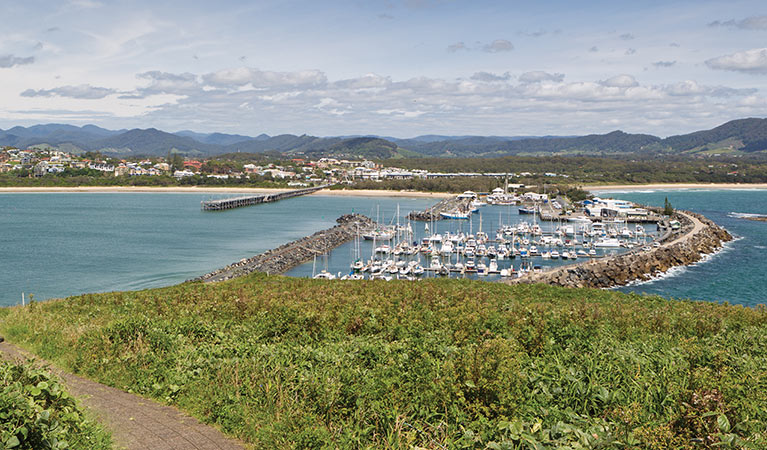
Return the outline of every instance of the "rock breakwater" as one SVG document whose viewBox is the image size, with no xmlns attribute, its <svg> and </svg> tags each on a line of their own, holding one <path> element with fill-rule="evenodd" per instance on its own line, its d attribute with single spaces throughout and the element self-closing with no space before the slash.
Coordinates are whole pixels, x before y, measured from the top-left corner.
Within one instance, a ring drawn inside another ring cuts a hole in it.
<svg viewBox="0 0 767 450">
<path fill-rule="evenodd" d="M 358 235 L 373 230 L 376 225 L 374 221 L 365 216 L 357 214 L 342 215 L 337 219 L 338 225 L 267 251 L 251 258 L 248 258 L 189 281 L 217 282 L 243 276 L 255 272 L 265 272 L 269 274 L 276 274 L 283 273 L 318 256 L 326 253 L 338 246 L 353 239 Z"/>
<path fill-rule="evenodd" d="M 430 208 L 424 211 L 412 211 L 407 217 L 412 220 L 423 221 L 433 221 L 442 219 L 440 213 L 444 212 L 457 211 L 465 212 L 469 210 L 472 199 L 466 198 L 451 197 L 442 200 Z"/>
<path fill-rule="evenodd" d="M 665 233 L 658 247 L 652 247 L 648 250 L 639 249 L 622 254 L 567 266 L 562 266 L 546 272 L 525 275 L 520 278 L 505 281 L 510 284 L 524 283 L 528 284 L 541 283 L 569 287 L 605 288 L 624 285 L 634 281 L 647 280 L 674 267 L 692 264 L 702 259 L 705 255 L 713 253 L 720 249 L 724 242 L 732 240 L 732 236 L 724 229 L 702 215 L 686 211 L 677 211 L 674 216 L 682 225 L 679 230 Z"/>
</svg>

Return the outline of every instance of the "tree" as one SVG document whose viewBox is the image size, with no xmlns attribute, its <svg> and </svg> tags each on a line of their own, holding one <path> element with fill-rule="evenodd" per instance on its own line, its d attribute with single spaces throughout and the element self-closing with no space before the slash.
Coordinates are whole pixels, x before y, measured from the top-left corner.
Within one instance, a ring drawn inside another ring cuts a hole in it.
<svg viewBox="0 0 767 450">
<path fill-rule="evenodd" d="M 674 211 L 674 209 L 671 203 L 669 202 L 668 197 L 666 197 L 664 203 L 664 207 L 663 214 L 669 216 L 673 215 Z"/>
<path fill-rule="evenodd" d="M 167 162 L 171 167 L 171 174 L 177 170 L 183 170 L 184 166 L 184 158 L 179 153 L 173 152 L 168 152 Z"/>
</svg>

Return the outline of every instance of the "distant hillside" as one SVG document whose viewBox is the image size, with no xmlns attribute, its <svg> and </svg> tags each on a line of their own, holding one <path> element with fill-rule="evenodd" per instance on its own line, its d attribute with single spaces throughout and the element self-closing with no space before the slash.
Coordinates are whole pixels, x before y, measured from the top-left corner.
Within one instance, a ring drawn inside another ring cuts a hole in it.
<svg viewBox="0 0 767 450">
<path fill-rule="evenodd" d="M 672 136 L 663 140 L 662 144 L 677 152 L 683 152 L 693 150 L 713 150 L 732 147 L 733 150 L 739 150 L 744 152 L 767 151 L 767 119 L 749 118 L 731 121 L 710 130 L 700 131 L 684 135 Z"/>
<path fill-rule="evenodd" d="M 254 140 L 254 138 L 249 136 L 218 133 L 217 132 L 208 134 L 198 133 L 187 130 L 174 133 L 176 136 L 188 137 L 202 143 L 225 146 L 247 141 Z"/>
<path fill-rule="evenodd" d="M 486 156 L 519 155 L 574 154 L 599 154 L 636 153 L 645 151 L 645 147 L 662 140 L 655 136 L 640 134 L 628 134 L 621 131 L 615 131 L 604 135 L 592 135 L 576 137 L 561 137 L 531 138 L 515 140 L 506 140 L 495 137 L 471 137 L 446 141 L 419 142 L 415 141 L 401 141 L 400 145 L 408 149 L 425 155 L 436 156 Z"/>
<path fill-rule="evenodd" d="M 408 139 L 388 138 L 369 136 L 323 137 L 287 134 L 272 136 L 261 134 L 255 137 L 234 134 L 214 133 L 205 134 L 187 130 L 174 133 L 168 133 L 157 129 L 109 130 L 91 125 L 80 127 L 62 124 L 50 124 L 27 127 L 16 127 L 0 132 L 0 145 L 14 146 L 22 148 L 45 144 L 74 152 L 97 150 L 117 155 L 144 155 L 165 156 L 170 150 L 192 156 L 211 156 L 229 153 L 266 153 L 273 155 L 317 157 L 332 156 L 382 159 L 408 157 L 495 157 L 511 155 L 539 156 L 556 155 L 663 155 L 707 153 L 744 154 L 767 151 L 767 119 L 750 118 L 731 121 L 712 129 L 662 139 L 651 135 L 626 133 L 622 131 L 582 136 L 507 137 L 501 136 L 458 136 L 426 135 Z"/>
<path fill-rule="evenodd" d="M 91 144 L 88 149 L 121 154 L 132 154 L 141 155 L 164 156 L 169 152 L 174 151 L 192 155 L 203 155 L 216 153 L 219 147 L 209 144 L 205 144 L 188 137 L 184 137 L 151 128 L 146 130 L 136 129 L 100 140 Z"/>
</svg>

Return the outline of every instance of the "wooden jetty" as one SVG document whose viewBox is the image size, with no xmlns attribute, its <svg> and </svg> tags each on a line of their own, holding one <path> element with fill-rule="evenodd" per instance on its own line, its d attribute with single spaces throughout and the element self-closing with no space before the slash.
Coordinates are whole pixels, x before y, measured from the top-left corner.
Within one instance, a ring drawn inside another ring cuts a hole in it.
<svg viewBox="0 0 767 450">
<path fill-rule="evenodd" d="M 310 194 L 330 186 L 331 185 L 322 185 L 322 186 L 269 194 L 216 200 L 204 201 L 201 202 L 201 208 L 205 211 L 216 211 L 225 210 L 265 203 L 275 202 L 281 200 L 294 197 Z"/>
</svg>

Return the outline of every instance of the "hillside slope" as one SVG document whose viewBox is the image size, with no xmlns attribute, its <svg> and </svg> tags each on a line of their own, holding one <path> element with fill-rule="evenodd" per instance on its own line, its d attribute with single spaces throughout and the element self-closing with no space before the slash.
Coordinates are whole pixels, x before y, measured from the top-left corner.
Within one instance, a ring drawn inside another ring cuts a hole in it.
<svg viewBox="0 0 767 450">
<path fill-rule="evenodd" d="M 172 403 L 260 448 L 591 448 L 616 449 L 639 448 L 712 449 L 730 441 L 735 447 L 764 448 L 767 411 L 767 311 L 702 302 L 677 301 L 597 290 L 553 288 L 541 285 L 513 286 L 464 280 L 329 282 L 257 274 L 216 284 L 189 283 L 161 289 L 88 295 L 0 310 L 0 330 L 10 340 L 95 380 Z"/>
</svg>

